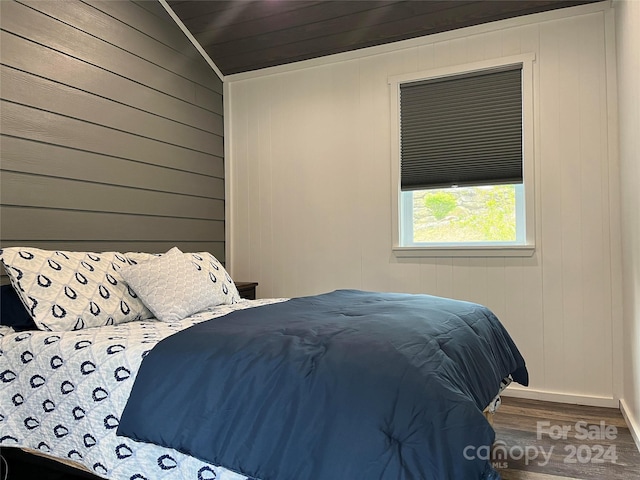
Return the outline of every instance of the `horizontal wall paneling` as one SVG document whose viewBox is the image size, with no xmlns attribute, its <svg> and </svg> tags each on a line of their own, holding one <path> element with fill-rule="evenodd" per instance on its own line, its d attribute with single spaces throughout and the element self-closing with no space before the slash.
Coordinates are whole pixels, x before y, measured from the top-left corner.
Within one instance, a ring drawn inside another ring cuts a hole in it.
<svg viewBox="0 0 640 480">
<path fill-rule="evenodd" d="M 3 29 L 17 35 L 100 67 L 140 83 L 148 87 L 194 104 L 196 100 L 197 84 L 146 60 L 88 34 L 80 29 L 59 21 L 36 10 L 40 2 L 29 3 L 25 2 L 28 6 L 11 1 L 2 3 L 2 17 L 9 17 L 12 22 L 3 22 Z M 222 100 L 220 94 L 209 90 L 210 94 L 206 95 L 200 90 L 200 107 L 222 114 Z M 75 20 L 81 22 L 82 18 Z"/>
<path fill-rule="evenodd" d="M 222 83 L 159 4 L 156 8 L 131 2 L 85 1 L 46 2 L 26 1 L 1 1 L 0 134 L 0 197 L 1 247 L 22 245 L 48 249 L 95 251 L 166 251 L 175 245 L 185 251 L 208 251 L 225 261 L 225 205 Z"/>
<path fill-rule="evenodd" d="M 188 102 L 149 88 L 139 83 L 86 62 L 34 42 L 28 42 L 20 37 L 4 31 L 0 33 L 0 46 L 3 64 L 87 92 L 166 118 L 194 127 L 204 129 L 220 136 L 224 133 L 221 113 L 215 113 Z"/>
<path fill-rule="evenodd" d="M 2 134 L 70 147 L 143 162 L 213 176 L 220 168 L 215 164 L 219 157 L 161 142 L 76 119 L 10 102 L 3 101 L 0 105 L 2 111 L 1 126 Z M 82 136 L 77 134 L 82 130 Z"/>
<path fill-rule="evenodd" d="M 162 142 L 206 153 L 212 152 L 222 156 L 223 148 L 222 136 L 184 125 L 110 100 L 56 83 L 46 79 L 6 67 L 0 67 L 0 81 L 4 90 L 3 100 L 9 101 L 55 113 L 87 122 Z"/>
<path fill-rule="evenodd" d="M 224 222 L 220 220 L 205 220 L 185 218 L 159 217 L 143 215 L 130 215 L 114 213 L 91 212 L 7 206 L 3 205 L 0 213 L 3 222 L 4 238 L 8 241 L 15 241 L 20 239 L 62 241 L 86 240 L 97 241 L 144 241 L 148 242 L 159 241 L 189 241 L 193 238 L 205 238 L 210 241 L 224 241 Z"/>
<path fill-rule="evenodd" d="M 46 2 L 37 6 L 37 10 L 51 15 L 64 22 L 75 21 L 80 18 L 85 32 L 142 58 L 217 93 L 221 96 L 221 82 L 211 77 L 211 69 L 204 63 L 189 57 L 176 50 L 169 44 L 163 43 L 137 29 L 137 17 L 129 18 L 117 15 L 117 11 L 119 2 L 106 2 L 70 2 L 60 7 L 51 5 Z M 175 28 L 170 28 L 173 21 L 167 15 L 167 23 L 164 29 L 173 32 Z M 192 46 L 185 44 L 189 51 L 193 50 Z M 111 8 L 108 4 L 115 4 Z M 127 2 L 123 5 L 132 5 Z"/>
<path fill-rule="evenodd" d="M 0 197 L 3 205 L 7 205 L 101 212 L 113 212 L 130 214 L 213 220 L 224 220 L 224 201 L 199 197 L 102 184 L 44 176 L 4 171 L 0 180 Z M 82 203 L 78 202 L 78 198 L 83 198 Z"/>
<path fill-rule="evenodd" d="M 220 200 L 224 200 L 224 179 L 217 176 L 206 176 L 165 166 L 156 165 L 65 147 L 22 138 L 3 136 L 0 143 L 0 153 L 2 160 L 2 170 L 36 174 L 113 185 L 117 185 L 148 190 L 181 194 Z"/>
</svg>

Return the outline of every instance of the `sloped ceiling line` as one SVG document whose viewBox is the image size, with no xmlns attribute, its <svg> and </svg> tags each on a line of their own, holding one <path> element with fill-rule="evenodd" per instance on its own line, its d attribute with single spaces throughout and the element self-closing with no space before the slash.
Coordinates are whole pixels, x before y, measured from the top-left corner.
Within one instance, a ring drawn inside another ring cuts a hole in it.
<svg viewBox="0 0 640 480">
<path fill-rule="evenodd" d="M 175 13 L 166 0 L 158 0 L 178 26 L 187 37 L 204 59 L 214 71 L 220 80 L 224 82 L 224 75 L 197 40 L 195 38 L 181 20 Z"/>
</svg>

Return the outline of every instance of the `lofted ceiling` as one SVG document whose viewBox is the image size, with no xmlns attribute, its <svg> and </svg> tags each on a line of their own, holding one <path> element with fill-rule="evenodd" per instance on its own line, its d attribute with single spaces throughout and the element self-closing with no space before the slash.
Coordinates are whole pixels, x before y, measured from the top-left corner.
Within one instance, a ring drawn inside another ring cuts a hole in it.
<svg viewBox="0 0 640 480">
<path fill-rule="evenodd" d="M 399 1 L 339 0 L 319 1 L 297 0 L 197 0 L 193 1 L 167 0 L 170 6 L 224 75 L 229 75 L 407 39 L 518 16 L 594 2 L 599 0 L 419 0 Z"/>
</svg>

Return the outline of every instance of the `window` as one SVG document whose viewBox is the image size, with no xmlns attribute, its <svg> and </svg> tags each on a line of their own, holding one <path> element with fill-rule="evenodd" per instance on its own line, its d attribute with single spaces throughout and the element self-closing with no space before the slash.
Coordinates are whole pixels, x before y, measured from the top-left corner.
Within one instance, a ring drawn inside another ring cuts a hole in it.
<svg viewBox="0 0 640 480">
<path fill-rule="evenodd" d="M 394 250 L 397 256 L 447 256 L 532 255 L 534 246 L 533 211 L 532 87 L 531 78 L 533 55 L 394 78 L 390 79 L 393 112 L 398 120 L 392 121 L 394 144 Z"/>
</svg>

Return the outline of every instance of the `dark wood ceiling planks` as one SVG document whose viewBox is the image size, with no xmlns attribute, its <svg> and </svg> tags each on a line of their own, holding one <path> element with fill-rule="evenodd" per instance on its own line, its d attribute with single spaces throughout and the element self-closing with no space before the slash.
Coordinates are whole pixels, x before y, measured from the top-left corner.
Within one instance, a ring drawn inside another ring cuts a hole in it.
<svg viewBox="0 0 640 480">
<path fill-rule="evenodd" d="M 342 1 L 270 0 L 199 0 L 191 1 L 169 0 L 169 4 L 224 75 L 234 74 L 412 38 L 523 15 L 595 2 L 599 0 L 439 0 L 379 1 L 357 0 Z"/>
</svg>

